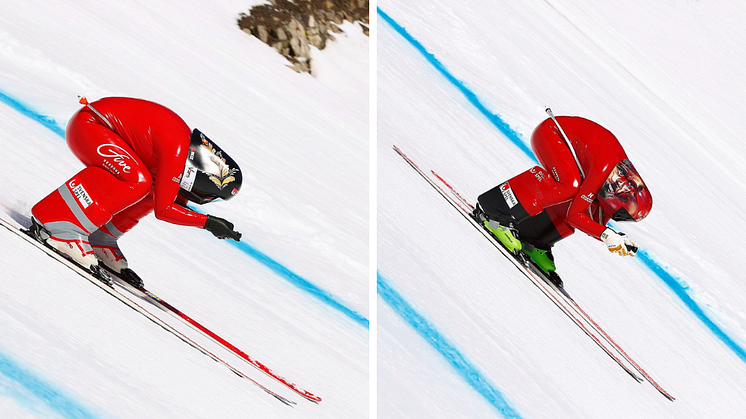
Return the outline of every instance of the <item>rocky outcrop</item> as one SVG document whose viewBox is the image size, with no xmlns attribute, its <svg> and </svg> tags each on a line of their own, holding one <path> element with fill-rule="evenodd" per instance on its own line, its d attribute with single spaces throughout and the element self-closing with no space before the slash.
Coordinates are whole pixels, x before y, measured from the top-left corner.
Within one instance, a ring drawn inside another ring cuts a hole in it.
<svg viewBox="0 0 746 419">
<path fill-rule="evenodd" d="M 310 45 L 320 49 L 325 48 L 327 41 L 334 40 L 333 33 L 342 32 L 338 25 L 346 20 L 360 25 L 364 33 L 368 36 L 369 10 L 369 0 L 270 0 L 269 4 L 254 6 L 248 14 L 240 14 L 238 22 L 239 28 L 274 48 L 291 62 L 290 67 L 299 72 L 311 72 Z"/>
</svg>

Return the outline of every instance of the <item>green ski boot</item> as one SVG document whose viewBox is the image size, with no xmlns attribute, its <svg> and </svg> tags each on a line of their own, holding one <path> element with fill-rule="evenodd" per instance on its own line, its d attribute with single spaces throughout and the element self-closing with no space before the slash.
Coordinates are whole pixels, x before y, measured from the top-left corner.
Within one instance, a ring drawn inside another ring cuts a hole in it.
<svg viewBox="0 0 746 419">
<path fill-rule="evenodd" d="M 556 271 L 556 266 L 554 262 L 553 257 L 550 251 L 539 249 L 533 246 L 528 245 L 523 247 L 522 251 L 533 260 L 534 263 L 546 274 L 552 271 Z"/>
<path fill-rule="evenodd" d="M 493 220 L 484 221 L 484 225 L 492 234 L 496 236 L 501 243 L 510 251 L 520 251 L 523 247 L 523 243 L 517 239 L 510 228 L 501 225 Z"/>
<path fill-rule="evenodd" d="M 539 249 L 529 244 L 524 244 L 522 249 L 523 253 L 530 257 L 533 262 L 542 270 L 548 280 L 558 288 L 563 288 L 563 282 L 556 272 L 556 267 L 551 250 L 545 250 Z"/>
</svg>

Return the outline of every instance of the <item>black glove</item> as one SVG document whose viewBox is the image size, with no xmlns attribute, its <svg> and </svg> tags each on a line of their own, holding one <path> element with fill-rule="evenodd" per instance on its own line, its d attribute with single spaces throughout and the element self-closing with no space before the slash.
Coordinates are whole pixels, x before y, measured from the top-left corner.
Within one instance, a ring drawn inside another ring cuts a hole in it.
<svg viewBox="0 0 746 419">
<path fill-rule="evenodd" d="M 220 239 L 225 239 L 230 238 L 238 242 L 242 235 L 238 232 L 233 230 L 234 225 L 230 222 L 224 219 L 210 215 L 208 214 L 204 229 L 210 231 L 215 236 Z"/>
</svg>

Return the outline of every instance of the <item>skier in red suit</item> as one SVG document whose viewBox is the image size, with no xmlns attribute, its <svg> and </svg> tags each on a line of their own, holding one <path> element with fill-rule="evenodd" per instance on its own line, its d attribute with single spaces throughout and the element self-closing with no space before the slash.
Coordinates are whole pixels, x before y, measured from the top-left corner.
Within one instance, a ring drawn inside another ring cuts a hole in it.
<svg viewBox="0 0 746 419">
<path fill-rule="evenodd" d="M 139 220 L 151 212 L 160 220 L 179 225 L 204 228 L 219 238 L 240 240 L 241 234 L 233 230 L 233 224 L 221 218 L 194 212 L 186 206 L 189 201 L 202 204 L 218 199 L 229 200 L 239 191 L 242 181 L 241 171 L 233 160 L 199 131 L 192 131 L 176 113 L 159 104 L 135 98 L 110 97 L 88 104 L 84 97 L 80 102 L 86 105 L 73 115 L 66 128 L 66 140 L 70 149 L 86 167 L 34 206 L 31 233 L 38 239 L 68 256 L 106 282 L 111 281 L 98 265 L 99 260 L 112 270 L 136 286 L 142 287 L 142 281 L 130 270 L 118 244 L 118 239 L 138 224 Z"/>
<path fill-rule="evenodd" d="M 579 230 L 605 243 L 609 251 L 624 256 L 635 256 L 637 244 L 625 235 L 605 226 L 610 221 L 642 221 L 652 209 L 652 197 L 616 137 L 609 131 L 595 122 L 579 117 L 560 116 L 554 121 L 548 118 L 536 128 L 531 137 L 531 146 L 540 164 L 480 195 L 474 215 L 510 250 L 527 254 L 557 286 L 562 286 L 562 281 L 557 274 L 551 250 L 555 243 Z"/>
</svg>

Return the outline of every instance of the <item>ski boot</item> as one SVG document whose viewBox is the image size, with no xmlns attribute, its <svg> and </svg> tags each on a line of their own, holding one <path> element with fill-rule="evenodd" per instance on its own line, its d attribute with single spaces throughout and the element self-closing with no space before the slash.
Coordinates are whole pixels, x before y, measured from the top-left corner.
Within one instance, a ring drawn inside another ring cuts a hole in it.
<svg viewBox="0 0 746 419">
<path fill-rule="evenodd" d="M 517 236 L 512 228 L 504 226 L 493 220 L 483 221 L 483 224 L 487 230 L 491 232 L 508 250 L 515 253 L 523 249 L 523 244 L 517 237 Z"/>
<path fill-rule="evenodd" d="M 129 268 L 125 268 L 118 273 L 118 277 L 126 282 L 132 286 L 142 291 L 145 290 L 143 281 L 134 271 Z"/>
<path fill-rule="evenodd" d="M 63 239 L 55 237 L 53 232 L 51 232 L 41 224 L 32 216 L 32 224 L 27 232 L 31 237 L 69 259 L 92 274 L 97 279 L 109 286 L 113 285 L 111 276 L 104 270 L 100 267 L 89 242 L 86 237 L 79 235 L 71 235 L 71 239 Z"/>
<path fill-rule="evenodd" d="M 488 218 L 481 209 L 478 203 L 471 215 L 473 219 L 484 226 L 489 231 L 510 251 L 515 253 L 521 250 L 522 244 L 516 235 L 514 229 L 503 225 L 496 221 Z"/>
<path fill-rule="evenodd" d="M 144 291 L 144 284 L 141 278 L 132 270 L 128 268 L 128 263 L 121 250 L 118 245 L 117 238 L 101 230 L 97 230 L 89 236 L 90 243 L 96 257 L 104 266 L 108 270 L 115 274 L 121 279 L 136 288 Z"/>
<path fill-rule="evenodd" d="M 549 282 L 550 282 L 558 288 L 563 288 L 563 283 L 556 271 L 556 267 L 553 256 L 550 249 L 546 250 L 540 249 L 528 243 L 523 243 L 522 252 L 530 258 L 534 265 L 540 269 Z"/>
<path fill-rule="evenodd" d="M 497 221 L 489 219 L 477 202 L 477 205 L 471 213 L 471 217 L 478 223 L 481 224 L 493 235 L 509 250 L 514 253 L 521 250 L 521 241 L 517 239 L 511 228 L 502 225 Z"/>
</svg>

